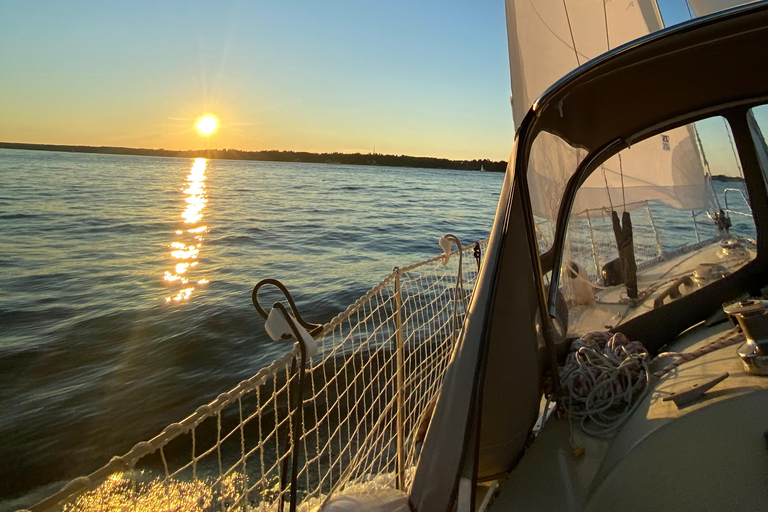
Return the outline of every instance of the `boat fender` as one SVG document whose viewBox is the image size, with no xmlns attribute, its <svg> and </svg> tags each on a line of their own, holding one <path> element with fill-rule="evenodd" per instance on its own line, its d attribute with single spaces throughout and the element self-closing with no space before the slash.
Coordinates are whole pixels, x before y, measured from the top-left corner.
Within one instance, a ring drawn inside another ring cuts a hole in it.
<svg viewBox="0 0 768 512">
<path fill-rule="evenodd" d="M 277 308 L 272 308 L 265 323 L 265 330 L 273 341 L 294 337 L 292 329 L 284 315 Z M 318 345 L 314 339 L 299 323 L 293 316 L 289 315 L 298 332 L 305 347 L 307 359 L 318 353 Z"/>
<path fill-rule="evenodd" d="M 575 302 L 580 305 L 589 305 L 594 299 L 594 289 L 585 270 L 575 262 L 571 261 L 568 265 L 567 275 L 570 279 L 575 298 Z"/>
<path fill-rule="evenodd" d="M 443 251 L 442 258 L 441 262 L 443 266 L 447 265 L 450 259 L 453 241 L 449 239 L 445 234 L 439 240 L 439 244 Z"/>
</svg>

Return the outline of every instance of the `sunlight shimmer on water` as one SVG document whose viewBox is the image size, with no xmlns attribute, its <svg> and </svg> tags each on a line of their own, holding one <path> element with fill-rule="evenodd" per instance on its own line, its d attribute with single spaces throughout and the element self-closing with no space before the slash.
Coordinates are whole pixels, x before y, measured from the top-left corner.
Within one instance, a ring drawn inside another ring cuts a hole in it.
<svg viewBox="0 0 768 512">
<path fill-rule="evenodd" d="M 175 234 L 183 238 L 173 241 L 170 245 L 170 254 L 174 262 L 174 271 L 165 271 L 163 279 L 166 284 L 188 285 L 190 278 L 184 275 L 191 267 L 195 267 L 198 263 L 197 259 L 202 247 L 203 235 L 207 230 L 207 225 L 189 227 L 184 235 L 184 230 L 176 230 Z M 185 224 L 197 224 L 202 220 L 203 216 L 202 212 L 208 201 L 205 184 L 207 165 L 207 160 L 203 158 L 196 158 L 186 179 L 185 186 L 182 190 L 186 196 L 185 200 L 186 206 L 181 216 Z M 191 297 L 195 287 L 187 286 L 164 298 L 166 303 L 188 301 Z M 197 281 L 198 285 L 203 285 L 209 283 L 207 279 L 202 278 Z"/>
</svg>

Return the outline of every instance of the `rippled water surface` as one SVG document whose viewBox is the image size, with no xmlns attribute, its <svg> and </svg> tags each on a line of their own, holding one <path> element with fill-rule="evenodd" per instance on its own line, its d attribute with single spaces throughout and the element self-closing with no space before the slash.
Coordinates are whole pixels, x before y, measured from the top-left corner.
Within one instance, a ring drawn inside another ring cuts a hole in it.
<svg viewBox="0 0 768 512">
<path fill-rule="evenodd" d="M 250 301 L 251 288 L 260 278 L 280 278 L 292 291 L 305 319 L 325 323 L 392 270 L 438 254 L 439 235 L 451 231 L 467 242 L 485 238 L 490 230 L 503 175 L 442 170 L 164 158 L 0 150 L 0 399 L 0 500 L 20 496 L 42 485 L 87 473 L 238 383 L 290 348 L 268 340 Z"/>
</svg>

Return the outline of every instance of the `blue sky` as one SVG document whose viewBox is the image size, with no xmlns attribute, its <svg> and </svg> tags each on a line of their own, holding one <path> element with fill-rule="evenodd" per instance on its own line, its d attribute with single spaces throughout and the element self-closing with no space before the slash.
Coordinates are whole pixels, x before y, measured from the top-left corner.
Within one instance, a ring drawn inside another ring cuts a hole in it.
<svg viewBox="0 0 768 512">
<path fill-rule="evenodd" d="M 657 0 L 657 4 L 664 20 L 665 26 L 669 26 L 691 19 L 691 12 L 688 7 L 686 0 Z"/>
<path fill-rule="evenodd" d="M 0 12 L 0 141 L 185 149 L 211 147 L 251 150 L 298 150 L 318 152 L 372 152 L 467 159 L 506 159 L 512 146 L 513 127 L 509 97 L 510 82 L 503 0 L 423 0 L 233 1 L 167 0 L 163 2 L 111 0 L 2 0 Z M 690 18 L 685 0 L 658 0 L 667 26 Z M 220 118 L 220 130 L 207 140 L 194 131 L 195 119 L 208 112 Z"/>
<path fill-rule="evenodd" d="M 180 148 L 219 147 L 321 151 L 370 151 L 455 158 L 507 159 L 513 134 L 509 94 L 509 76 L 503 2 L 333 0 L 328 2 L 81 1 L 55 2 L 5 1 L 0 5 L 0 61 L 5 72 L 0 75 L 0 141 Z M 195 119 L 207 111 L 220 117 L 222 127 L 211 140 L 201 140 L 191 128 Z"/>
</svg>

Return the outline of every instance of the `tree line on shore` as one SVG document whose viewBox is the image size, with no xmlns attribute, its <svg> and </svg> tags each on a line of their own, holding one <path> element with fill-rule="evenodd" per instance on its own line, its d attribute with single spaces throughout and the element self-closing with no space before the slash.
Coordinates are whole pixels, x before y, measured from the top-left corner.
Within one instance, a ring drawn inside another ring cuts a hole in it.
<svg viewBox="0 0 768 512">
<path fill-rule="evenodd" d="M 0 148 L 69 152 L 188 158 L 199 158 L 266 161 L 361 165 L 467 170 L 484 170 L 494 172 L 502 172 L 506 170 L 507 162 L 484 159 L 476 160 L 453 160 L 442 158 L 399 155 L 389 155 L 374 153 L 365 154 L 359 153 L 319 153 L 288 151 L 243 151 L 234 149 L 174 150 L 97 146 L 85 146 L 15 143 L 0 142 Z"/>
</svg>

